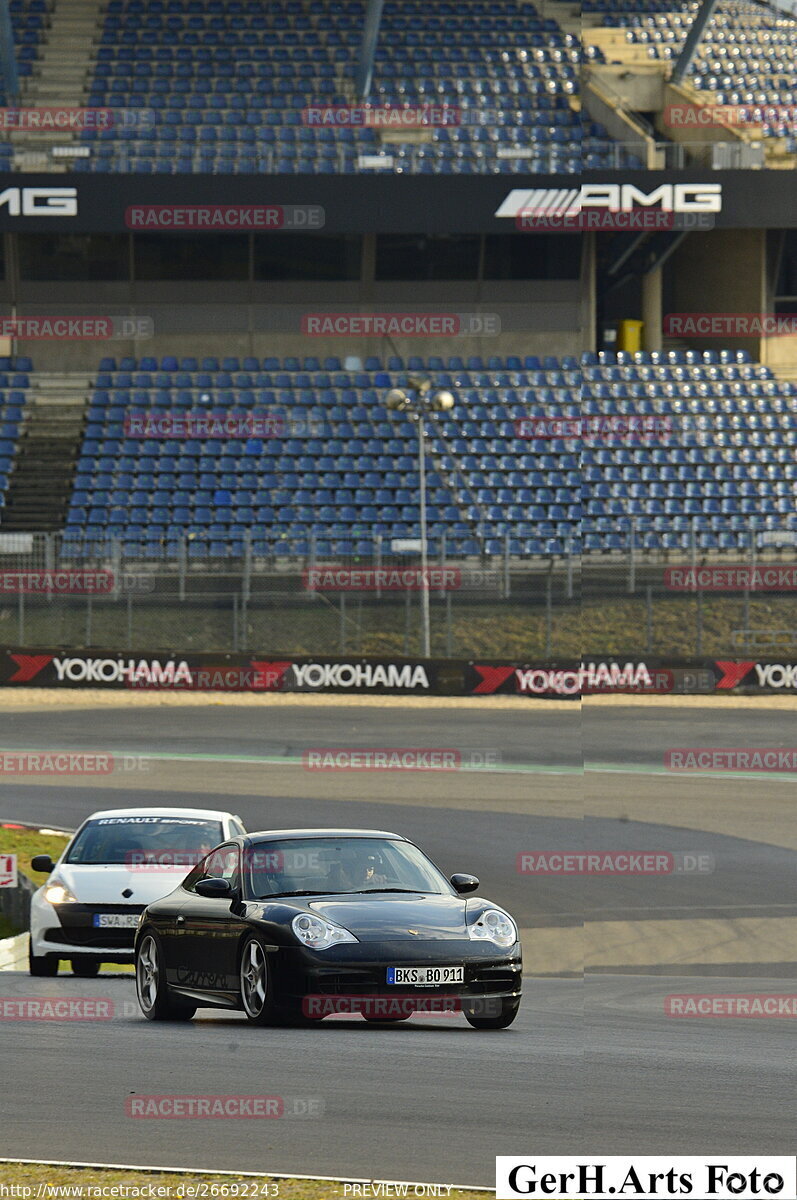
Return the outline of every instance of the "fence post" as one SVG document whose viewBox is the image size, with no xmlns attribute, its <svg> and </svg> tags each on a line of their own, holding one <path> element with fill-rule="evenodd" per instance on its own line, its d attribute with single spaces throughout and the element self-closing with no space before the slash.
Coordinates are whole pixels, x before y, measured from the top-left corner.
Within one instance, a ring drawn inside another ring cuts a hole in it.
<svg viewBox="0 0 797 1200">
<path fill-rule="evenodd" d="M 346 637 L 346 611 L 345 592 L 341 592 L 340 597 L 340 608 L 339 637 L 339 652 L 342 657 L 345 653 Z"/>
<path fill-rule="evenodd" d="M 451 593 L 449 589 L 446 594 L 446 657 L 452 658 L 452 608 Z"/>
<path fill-rule="evenodd" d="M 24 594 L 21 590 L 18 597 L 18 644 L 23 647 L 25 643 L 25 609 Z"/>
<path fill-rule="evenodd" d="M 92 599 L 91 595 L 87 595 L 86 620 L 86 646 L 89 647 L 92 645 L 92 617 L 93 613 L 92 608 Z"/>
<path fill-rule="evenodd" d="M 186 598 L 186 581 L 187 559 L 187 545 L 185 532 L 180 535 L 178 556 L 179 564 L 179 583 L 178 585 L 180 602 L 184 602 Z"/>
<path fill-rule="evenodd" d="M 404 656 L 409 657 L 411 621 L 411 601 L 409 589 L 405 589 L 405 621 L 404 644 Z"/>
<path fill-rule="evenodd" d="M 632 518 L 629 529 L 629 566 L 628 589 L 629 594 L 635 594 L 636 576 L 635 543 L 636 539 L 636 524 L 634 519 Z"/>
<path fill-rule="evenodd" d="M 498 590 L 500 599 L 502 592 L 504 599 L 509 599 L 510 591 L 510 578 L 509 545 L 509 533 L 505 530 L 503 552 L 503 562 L 502 581 Z"/>
<path fill-rule="evenodd" d="M 696 617 L 696 657 L 702 654 L 703 626 L 703 597 L 702 590 L 698 589 L 696 597 L 697 602 Z"/>
<path fill-rule="evenodd" d="M 572 540 L 572 536 L 568 534 L 567 542 L 566 565 L 566 597 L 569 601 L 573 599 L 573 563 Z"/>
<path fill-rule="evenodd" d="M 251 530 L 247 529 L 244 534 L 244 565 L 242 585 L 242 601 L 245 607 L 248 603 L 250 596 L 251 577 L 252 565 L 252 545 Z"/>
<path fill-rule="evenodd" d="M 133 645 L 132 626 L 133 628 L 133 607 L 132 594 L 128 593 L 127 600 L 127 643 L 128 649 L 132 649 Z"/>
<path fill-rule="evenodd" d="M 233 593 L 232 599 L 233 603 L 232 608 L 232 631 L 233 651 L 237 652 L 239 648 L 238 609 L 238 593 Z"/>
<path fill-rule="evenodd" d="M 653 647 L 653 616 L 652 593 L 652 586 L 647 584 L 646 591 L 646 653 L 651 655 Z"/>
<path fill-rule="evenodd" d="M 552 656 L 552 563 L 546 581 L 546 616 L 545 649 L 546 657 Z"/>
</svg>

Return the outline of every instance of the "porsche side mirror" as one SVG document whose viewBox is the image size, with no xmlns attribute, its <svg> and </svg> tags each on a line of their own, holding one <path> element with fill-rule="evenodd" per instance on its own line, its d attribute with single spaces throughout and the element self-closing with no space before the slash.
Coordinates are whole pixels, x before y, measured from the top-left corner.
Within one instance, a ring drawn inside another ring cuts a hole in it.
<svg viewBox="0 0 797 1200">
<path fill-rule="evenodd" d="M 217 878 L 207 878 L 198 881 L 195 886 L 195 890 L 197 894 L 207 898 L 224 898 L 231 897 L 232 893 L 232 889 L 228 880 Z"/>
<path fill-rule="evenodd" d="M 459 894 L 466 894 L 475 891 L 479 886 L 480 880 L 472 874 L 458 873 L 451 876 L 450 881 L 452 885 Z"/>
<path fill-rule="evenodd" d="M 33 871 L 51 873 L 54 869 L 55 865 L 51 857 L 45 854 L 40 854 L 32 857 L 31 862 L 31 867 Z"/>
</svg>

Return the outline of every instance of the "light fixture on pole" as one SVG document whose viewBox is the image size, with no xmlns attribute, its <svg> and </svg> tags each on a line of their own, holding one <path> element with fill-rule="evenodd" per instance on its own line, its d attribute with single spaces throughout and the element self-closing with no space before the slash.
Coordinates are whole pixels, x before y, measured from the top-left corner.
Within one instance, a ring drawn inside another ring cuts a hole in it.
<svg viewBox="0 0 797 1200">
<path fill-rule="evenodd" d="M 408 378 L 408 390 L 393 388 L 386 395 L 386 407 L 390 410 L 406 414 L 416 425 L 418 437 L 418 445 L 421 547 L 421 579 L 420 583 L 422 623 L 422 655 L 428 659 L 431 655 L 431 641 L 428 566 L 427 509 L 425 451 L 425 419 L 430 413 L 451 411 L 455 404 L 455 398 L 450 391 L 440 390 L 431 395 L 432 382 L 426 377 L 411 373 Z"/>
</svg>

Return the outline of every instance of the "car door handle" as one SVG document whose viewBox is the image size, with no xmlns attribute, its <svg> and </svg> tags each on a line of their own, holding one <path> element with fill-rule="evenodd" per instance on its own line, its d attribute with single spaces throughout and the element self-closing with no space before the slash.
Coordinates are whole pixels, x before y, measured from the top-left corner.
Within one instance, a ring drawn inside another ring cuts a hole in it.
<svg viewBox="0 0 797 1200">
<path fill-rule="evenodd" d="M 176 923 L 179 925 L 180 924 L 184 924 L 185 922 L 185 917 L 182 915 L 178 915 L 176 919 Z"/>
</svg>

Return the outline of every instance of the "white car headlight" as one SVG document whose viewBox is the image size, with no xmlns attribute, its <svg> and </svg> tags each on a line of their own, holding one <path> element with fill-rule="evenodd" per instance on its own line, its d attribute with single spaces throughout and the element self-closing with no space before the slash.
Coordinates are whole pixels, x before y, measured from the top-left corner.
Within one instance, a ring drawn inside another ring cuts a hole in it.
<svg viewBox="0 0 797 1200">
<path fill-rule="evenodd" d="M 486 940 L 504 948 L 510 948 L 518 939 L 518 932 L 514 921 L 504 912 L 493 907 L 484 911 L 476 922 L 469 924 L 468 928 L 469 938 L 480 941 Z"/>
<path fill-rule="evenodd" d="M 54 905 L 65 903 L 77 902 L 77 898 L 66 885 L 57 879 L 52 879 L 45 887 L 44 896 L 45 900 Z"/>
<path fill-rule="evenodd" d="M 301 943 L 311 949 L 322 950 L 341 943 L 355 943 L 359 940 L 344 927 L 315 915 L 305 914 L 299 914 L 291 921 L 293 931 Z"/>
</svg>

